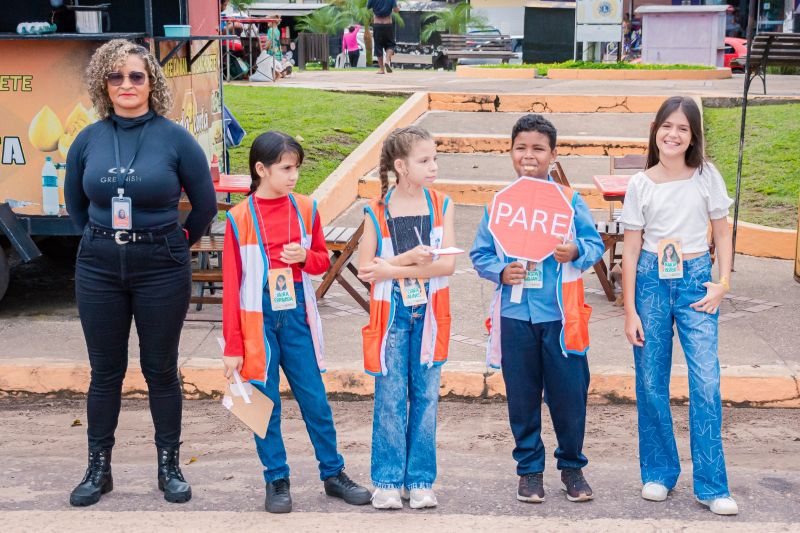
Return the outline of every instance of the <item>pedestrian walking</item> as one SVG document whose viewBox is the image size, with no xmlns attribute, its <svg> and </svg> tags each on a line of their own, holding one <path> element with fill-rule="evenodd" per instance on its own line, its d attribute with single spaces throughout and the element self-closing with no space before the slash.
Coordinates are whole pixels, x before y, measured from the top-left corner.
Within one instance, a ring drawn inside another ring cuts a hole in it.
<svg viewBox="0 0 800 533">
<path fill-rule="evenodd" d="M 86 71 L 90 97 L 101 120 L 83 129 L 69 148 L 64 192 L 68 213 L 83 232 L 75 266 L 75 293 L 92 371 L 87 402 L 89 464 L 83 479 L 70 496 L 72 506 L 92 505 L 113 488 L 111 456 L 120 408 L 121 385 L 128 365 L 128 344 L 132 319 L 136 321 L 142 372 L 146 380 L 158 454 L 158 485 L 168 502 L 187 502 L 193 494 L 181 471 L 179 458 L 182 392 L 178 376 L 178 343 L 189 303 L 192 278 L 189 247 L 202 236 L 218 209 L 207 156 L 189 131 L 164 116 L 172 107 L 172 96 L 158 62 L 145 47 L 116 38 L 96 50 Z M 193 207 L 182 227 L 178 222 L 178 204 L 183 189 Z"/>
<path fill-rule="evenodd" d="M 731 201 L 720 172 L 705 158 L 702 117 L 696 103 L 691 98 L 675 96 L 662 103 L 651 126 L 646 170 L 631 177 L 620 221 L 626 231 L 622 263 L 625 310 L 625 334 L 632 345 L 636 372 L 636 405 L 639 415 L 639 461 L 642 477 L 642 498 L 653 501 L 664 501 L 677 482 L 681 469 L 673 430 L 669 399 L 669 384 L 672 367 L 672 336 L 676 325 L 689 370 L 689 417 L 695 497 L 715 514 L 730 515 L 739 513 L 736 503 L 730 496 L 722 446 L 722 406 L 719 387 L 718 320 L 720 303 L 729 290 L 733 249 L 727 217 Z M 712 283 L 708 236 L 710 220 L 719 270 L 719 281 Z"/>
<path fill-rule="evenodd" d="M 439 383 L 450 340 L 450 292 L 447 279 L 455 269 L 455 256 L 436 256 L 433 250 L 454 245 L 454 207 L 447 196 L 429 188 L 437 177 L 436 144 L 430 134 L 422 128 L 412 126 L 395 130 L 384 141 L 380 159 L 381 196 L 365 207 L 364 232 L 359 249 L 359 278 L 372 284 L 370 292 L 369 324 L 362 330 L 364 346 L 364 369 L 375 378 L 375 401 L 372 425 L 372 484 L 376 487 L 371 504 L 377 509 L 401 509 L 404 490 L 412 509 L 435 507 L 437 502 L 432 486 L 436 478 L 436 415 L 439 403 Z M 396 184 L 389 189 L 389 171 L 396 176 Z"/>
<path fill-rule="evenodd" d="M 330 265 L 316 200 L 293 192 L 305 153 L 297 141 L 283 133 L 272 131 L 258 135 L 250 149 L 250 174 L 252 181 L 248 197 L 229 211 L 223 255 L 222 329 L 225 340 L 225 377 L 232 379 L 236 370 L 274 403 L 265 438 L 255 435 L 256 450 L 263 466 L 266 485 L 265 509 L 271 513 L 289 513 L 292 509 L 288 466 L 281 428 L 280 366 L 299 405 L 319 464 L 319 477 L 324 483 L 325 493 L 353 505 L 364 505 L 370 502 L 370 492 L 350 479 L 344 471 L 344 460 L 337 450 L 336 431 L 320 373 L 325 371 L 322 325 L 310 276 L 324 273 Z"/>
</svg>

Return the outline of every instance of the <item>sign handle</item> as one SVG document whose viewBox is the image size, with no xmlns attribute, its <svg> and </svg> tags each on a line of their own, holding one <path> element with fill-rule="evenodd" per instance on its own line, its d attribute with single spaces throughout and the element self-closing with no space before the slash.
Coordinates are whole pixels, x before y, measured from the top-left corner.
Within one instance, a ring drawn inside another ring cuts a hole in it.
<svg viewBox="0 0 800 533">
<path fill-rule="evenodd" d="M 524 282 L 513 286 L 512 287 L 510 298 L 510 303 L 521 303 L 522 293 L 523 295 Z M 523 270 L 527 270 L 528 261 L 524 260 L 518 260 L 522 264 Z"/>
</svg>

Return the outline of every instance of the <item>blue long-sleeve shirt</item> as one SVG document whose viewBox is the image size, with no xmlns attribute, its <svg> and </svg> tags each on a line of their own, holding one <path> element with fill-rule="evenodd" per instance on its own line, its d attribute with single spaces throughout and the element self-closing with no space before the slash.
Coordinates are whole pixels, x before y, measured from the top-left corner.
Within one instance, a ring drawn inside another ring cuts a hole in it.
<svg viewBox="0 0 800 533">
<path fill-rule="evenodd" d="M 562 317 L 557 298 L 558 263 L 551 254 L 542 264 L 543 278 L 542 288 L 524 289 L 521 304 L 510 303 L 512 285 L 503 285 L 501 316 L 536 323 L 555 321 L 561 321 Z M 572 204 L 574 212 L 575 243 L 578 249 L 578 257 L 571 263 L 583 272 L 591 267 L 602 257 L 604 246 L 601 238 L 595 227 L 593 218 L 589 209 L 578 193 L 574 193 Z M 489 214 L 487 209 L 478 228 L 474 243 L 470 253 L 470 257 L 478 275 L 500 285 L 502 272 L 508 264 L 517 260 L 513 257 L 499 256 L 494 239 L 488 228 Z"/>
</svg>

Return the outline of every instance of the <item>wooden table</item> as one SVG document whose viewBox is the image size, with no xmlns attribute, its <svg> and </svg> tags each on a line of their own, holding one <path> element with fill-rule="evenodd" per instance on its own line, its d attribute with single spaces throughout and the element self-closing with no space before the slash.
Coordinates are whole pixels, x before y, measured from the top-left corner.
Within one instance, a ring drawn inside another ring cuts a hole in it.
<svg viewBox="0 0 800 533">
<path fill-rule="evenodd" d="M 616 201 L 623 202 L 629 182 L 632 176 L 628 175 L 594 175 L 593 179 L 595 186 L 601 193 L 606 201 L 612 202 Z"/>
<path fill-rule="evenodd" d="M 229 194 L 234 193 L 238 193 L 245 194 L 249 193 L 250 189 L 250 185 L 244 186 L 236 186 L 225 184 L 223 186 L 224 175 L 222 175 L 220 181 L 213 182 L 214 188 L 216 192 Z M 235 177 L 239 178 L 241 175 L 236 175 Z"/>
<path fill-rule="evenodd" d="M 609 221 L 605 223 L 598 223 L 597 225 L 605 246 L 605 251 L 609 256 L 607 261 L 603 258 L 598 264 L 600 271 L 596 268 L 599 281 L 609 301 L 616 301 L 611 274 L 618 258 L 616 254 L 616 245 L 622 241 L 624 235 L 618 223 L 613 218 L 613 202 L 623 202 L 631 175 L 594 175 L 593 180 L 596 187 L 606 201 L 610 202 L 610 211 Z"/>
</svg>

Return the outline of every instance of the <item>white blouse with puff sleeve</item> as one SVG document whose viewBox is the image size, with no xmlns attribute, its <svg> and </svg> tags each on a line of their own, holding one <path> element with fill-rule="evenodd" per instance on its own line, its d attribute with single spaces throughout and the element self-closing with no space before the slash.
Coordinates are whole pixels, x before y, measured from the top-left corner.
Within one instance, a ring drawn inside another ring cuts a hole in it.
<svg viewBox="0 0 800 533">
<path fill-rule="evenodd" d="M 626 192 L 623 209 L 619 221 L 625 230 L 643 230 L 643 249 L 658 254 L 658 241 L 667 238 L 681 238 L 683 253 L 700 253 L 708 250 L 708 221 L 727 217 L 730 206 L 733 202 L 729 196 L 722 176 L 711 163 L 705 162 L 701 171 L 698 167 L 689 179 L 660 183 L 653 182 L 643 171 L 632 176 Z"/>
</svg>

